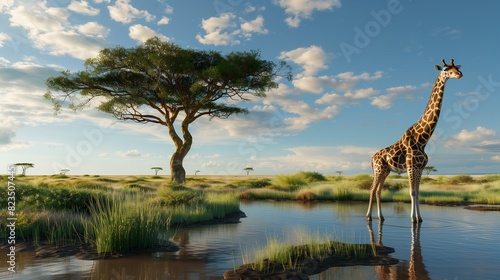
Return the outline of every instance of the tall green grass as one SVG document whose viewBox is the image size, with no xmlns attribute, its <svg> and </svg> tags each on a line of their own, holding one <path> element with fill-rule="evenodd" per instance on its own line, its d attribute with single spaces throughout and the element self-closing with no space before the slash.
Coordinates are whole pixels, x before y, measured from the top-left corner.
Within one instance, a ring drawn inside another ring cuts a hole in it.
<svg viewBox="0 0 500 280">
<path fill-rule="evenodd" d="M 75 240 L 81 241 L 83 238 L 84 224 L 88 217 L 83 214 L 70 211 L 62 211 L 54 212 L 44 210 L 35 212 L 27 211 L 21 211 L 16 214 L 16 241 L 21 242 L 30 242 L 36 245 L 41 243 L 59 246 L 67 244 L 73 244 Z M 1 224 L 3 224 L 6 219 L 2 218 Z M 3 236 L 5 239 L 7 236 Z"/>
<path fill-rule="evenodd" d="M 85 223 L 85 240 L 96 248 L 98 253 L 108 253 L 112 252 L 151 248 L 162 243 L 159 238 L 161 233 L 167 231 L 168 217 L 164 215 L 160 206 L 154 204 L 146 205 L 144 197 L 139 194 L 133 195 L 114 194 L 112 198 L 108 200 L 98 202 L 91 207 L 91 214 L 92 218 Z"/>
<path fill-rule="evenodd" d="M 239 200 L 236 194 L 230 192 L 226 193 L 218 192 L 203 192 L 195 203 L 171 205 L 168 207 L 163 207 L 162 210 L 166 216 L 170 217 L 170 224 L 188 224 L 211 221 L 211 220 L 224 218 L 231 214 L 237 213 L 240 209 L 239 204 Z"/>
</svg>

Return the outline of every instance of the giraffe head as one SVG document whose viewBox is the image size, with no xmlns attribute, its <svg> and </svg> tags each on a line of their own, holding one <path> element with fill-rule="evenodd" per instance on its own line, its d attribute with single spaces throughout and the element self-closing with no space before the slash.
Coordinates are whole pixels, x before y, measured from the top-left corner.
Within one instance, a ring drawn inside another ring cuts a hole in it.
<svg viewBox="0 0 500 280">
<path fill-rule="evenodd" d="M 460 69 L 460 65 L 454 65 L 454 61 L 452 58 L 450 64 L 447 64 L 444 59 L 442 60 L 443 66 L 437 65 L 435 65 L 436 70 L 441 71 L 441 75 L 444 75 L 446 79 L 447 78 L 455 78 L 460 79 L 463 75 L 461 71 L 458 69 Z"/>
</svg>

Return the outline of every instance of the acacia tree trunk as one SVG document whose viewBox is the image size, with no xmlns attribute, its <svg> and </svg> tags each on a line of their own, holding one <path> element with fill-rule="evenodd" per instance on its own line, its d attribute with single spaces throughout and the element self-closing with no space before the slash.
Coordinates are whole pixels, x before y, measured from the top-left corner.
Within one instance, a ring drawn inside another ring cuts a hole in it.
<svg viewBox="0 0 500 280">
<path fill-rule="evenodd" d="M 169 133 L 175 145 L 176 149 L 171 158 L 170 163 L 171 181 L 175 184 L 185 184 L 185 179 L 186 173 L 183 165 L 183 161 L 190 149 L 192 144 L 192 137 L 188 129 L 189 123 L 186 117 L 183 121 L 181 125 L 181 131 L 183 136 L 183 140 L 178 136 L 174 129 L 169 127 Z"/>
<path fill-rule="evenodd" d="M 172 183 L 177 184 L 181 184 L 185 183 L 185 177 L 186 173 L 184 168 L 183 165 L 183 161 L 184 157 L 180 153 L 176 151 L 172 156 L 170 162 L 170 167 L 171 179 Z"/>
</svg>

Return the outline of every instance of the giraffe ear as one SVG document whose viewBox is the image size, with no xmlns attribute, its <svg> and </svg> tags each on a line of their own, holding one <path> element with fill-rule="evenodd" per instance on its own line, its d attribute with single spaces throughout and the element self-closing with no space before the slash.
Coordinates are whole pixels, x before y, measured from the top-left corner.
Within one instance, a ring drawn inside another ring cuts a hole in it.
<svg viewBox="0 0 500 280">
<path fill-rule="evenodd" d="M 454 66 L 458 69 L 460 69 L 461 65 L 456 65 Z"/>
<path fill-rule="evenodd" d="M 442 67 L 441 66 L 436 64 L 435 67 L 436 70 L 441 71 L 442 69 Z"/>
</svg>

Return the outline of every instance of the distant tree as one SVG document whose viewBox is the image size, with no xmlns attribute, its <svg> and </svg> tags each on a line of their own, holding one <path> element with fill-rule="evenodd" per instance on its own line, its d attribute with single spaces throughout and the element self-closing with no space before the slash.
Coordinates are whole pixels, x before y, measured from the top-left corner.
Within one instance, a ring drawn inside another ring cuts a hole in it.
<svg viewBox="0 0 500 280">
<path fill-rule="evenodd" d="M 428 175 L 432 172 L 436 172 L 438 170 L 433 166 L 428 166 L 424 167 L 424 169 L 426 173 L 426 175 Z"/>
<path fill-rule="evenodd" d="M 255 171 L 254 170 L 252 167 L 247 167 L 243 169 L 245 170 L 247 175 L 249 175 L 250 170 L 251 171 Z"/>
<path fill-rule="evenodd" d="M 336 172 L 339 176 L 340 178 L 341 176 L 343 172 L 344 171 L 336 171 Z"/>
<path fill-rule="evenodd" d="M 18 166 L 22 168 L 22 174 L 20 174 L 24 176 L 26 174 L 26 170 L 29 168 L 33 168 L 34 167 L 34 163 L 15 163 L 14 165 Z"/>
<path fill-rule="evenodd" d="M 61 169 L 60 172 L 61 175 L 64 175 L 71 170 L 68 169 Z"/>
<path fill-rule="evenodd" d="M 200 170 L 196 170 L 195 173 L 195 175 L 198 175 L 196 174 L 200 172 Z"/>
<path fill-rule="evenodd" d="M 155 170 L 155 175 L 156 177 L 158 173 L 161 169 L 162 170 L 164 169 L 161 167 L 152 167 L 151 169 Z"/>
<path fill-rule="evenodd" d="M 234 114 L 248 113 L 247 109 L 236 106 L 234 101 L 247 101 L 249 96 L 264 97 L 267 91 L 279 85 L 275 80 L 279 75 L 291 79 L 290 68 L 284 61 L 277 65 L 273 62 L 261 59 L 259 51 L 235 51 L 223 56 L 219 52 L 193 49 L 184 49 L 174 44 L 162 41 L 156 37 L 148 40 L 144 44 L 131 48 L 118 47 L 102 49 L 98 56 L 85 60 L 85 70 L 74 73 L 66 71 L 60 76 L 48 78 L 46 82 L 49 90 L 43 97 L 53 102 L 56 113 L 60 111 L 64 103 L 69 103 L 68 107 L 74 110 L 82 109 L 93 101 L 100 103 L 96 109 L 110 114 L 119 120 L 143 123 L 153 123 L 166 126 L 169 135 L 175 146 L 170 162 L 171 180 L 175 183 L 184 183 L 186 174 L 182 162 L 192 147 L 193 139 L 188 126 L 200 117 L 219 118 L 224 119 Z M 58 92 L 55 96 L 51 91 Z"/>
</svg>

